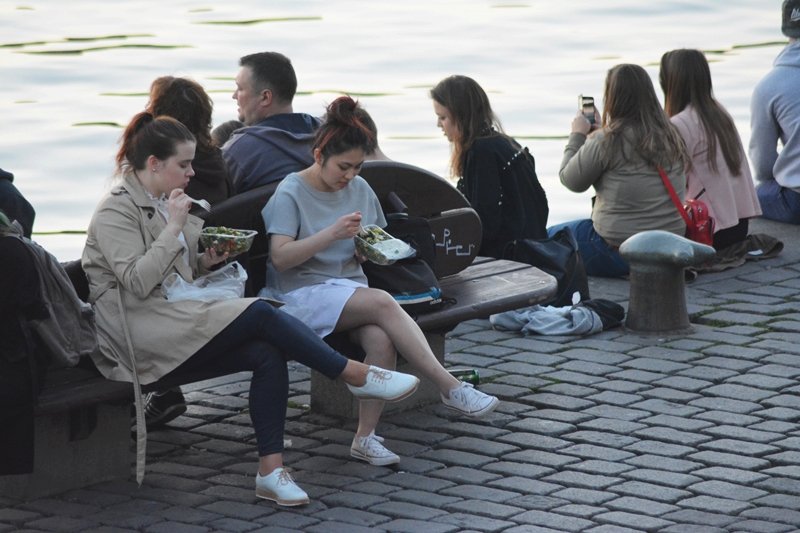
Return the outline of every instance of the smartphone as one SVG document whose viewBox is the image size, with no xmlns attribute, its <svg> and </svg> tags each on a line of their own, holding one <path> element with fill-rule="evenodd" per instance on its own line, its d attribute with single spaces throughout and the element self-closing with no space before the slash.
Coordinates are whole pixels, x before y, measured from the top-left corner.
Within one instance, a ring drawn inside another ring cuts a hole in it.
<svg viewBox="0 0 800 533">
<path fill-rule="evenodd" d="M 594 98 L 589 96 L 579 95 L 579 106 L 583 114 L 590 123 L 593 124 L 595 123 L 595 113 Z"/>
</svg>

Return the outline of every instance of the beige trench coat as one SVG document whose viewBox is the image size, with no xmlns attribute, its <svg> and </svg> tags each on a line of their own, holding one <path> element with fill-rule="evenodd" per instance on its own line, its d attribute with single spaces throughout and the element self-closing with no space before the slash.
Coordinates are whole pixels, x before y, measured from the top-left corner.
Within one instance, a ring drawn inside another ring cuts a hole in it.
<svg viewBox="0 0 800 533">
<path fill-rule="evenodd" d="M 152 383 L 171 371 L 195 353 L 243 312 L 256 299 L 237 299 L 208 303 L 197 301 L 169 302 L 162 294 L 160 284 L 173 271 L 190 282 L 197 275 L 204 274 L 197 252 L 199 234 L 202 229 L 202 220 L 191 215 L 184 228 L 188 252 L 178 239 L 164 230 L 166 222 L 156 209 L 156 202 L 151 200 L 135 176 L 127 176 L 121 185 L 115 187 L 101 200 L 90 223 L 81 263 L 89 281 L 90 301 L 95 307 L 99 346 L 100 350 L 93 355 L 94 363 L 107 379 L 132 382 L 133 378 L 118 299 L 122 300 L 134 350 L 139 381 L 143 384 Z"/>
</svg>

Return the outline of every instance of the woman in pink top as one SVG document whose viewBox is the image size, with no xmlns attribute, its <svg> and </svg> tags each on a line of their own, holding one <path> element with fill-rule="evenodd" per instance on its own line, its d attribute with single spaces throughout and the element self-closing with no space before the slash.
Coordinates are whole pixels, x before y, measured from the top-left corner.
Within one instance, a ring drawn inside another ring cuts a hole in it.
<svg viewBox="0 0 800 533">
<path fill-rule="evenodd" d="M 743 146 L 731 116 L 713 96 L 709 65 L 702 51 L 690 49 L 678 49 L 666 53 L 661 57 L 660 72 L 660 83 L 665 95 L 665 110 L 685 141 L 691 161 L 687 173 L 686 198 L 700 198 L 706 203 L 715 222 L 714 247 L 718 250 L 745 239 L 748 231 L 748 219 L 760 215 L 761 211 Z"/>
</svg>

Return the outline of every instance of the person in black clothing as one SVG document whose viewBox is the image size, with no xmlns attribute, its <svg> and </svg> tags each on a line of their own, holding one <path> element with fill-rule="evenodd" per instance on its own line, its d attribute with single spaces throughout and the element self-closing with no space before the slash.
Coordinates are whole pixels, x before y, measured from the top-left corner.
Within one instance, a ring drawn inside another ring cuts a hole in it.
<svg viewBox="0 0 800 533">
<path fill-rule="evenodd" d="M 24 236 L 30 239 L 35 216 L 34 208 L 30 204 L 13 184 L 14 177 L 12 173 L 0 169 L 0 208 L 7 216 L 12 221 L 16 220 L 21 224 Z"/>
<path fill-rule="evenodd" d="M 33 259 L 24 243 L 14 235 L 15 231 L 7 217 L 0 211 L 0 270 L 0 336 L 0 429 L 0 475 L 21 474 L 31 472 L 33 468 L 34 409 L 34 399 L 38 392 L 36 385 L 43 376 L 45 362 L 30 358 L 37 352 L 22 329 L 24 322 L 31 319 L 45 318 L 49 315 L 42 299 L 38 275 Z"/>
<path fill-rule="evenodd" d="M 549 210 L 546 196 L 536 174 L 534 158 L 526 148 L 504 133 L 499 121 L 492 110 L 487 95 L 477 82 L 467 76 L 453 75 L 439 82 L 430 92 L 438 125 L 453 145 L 451 171 L 453 177 L 458 178 L 457 187 L 465 196 L 480 217 L 483 227 L 483 237 L 479 255 L 503 259 L 510 243 L 517 239 L 527 238 L 538 239 L 547 237 L 546 227 Z"/>
</svg>

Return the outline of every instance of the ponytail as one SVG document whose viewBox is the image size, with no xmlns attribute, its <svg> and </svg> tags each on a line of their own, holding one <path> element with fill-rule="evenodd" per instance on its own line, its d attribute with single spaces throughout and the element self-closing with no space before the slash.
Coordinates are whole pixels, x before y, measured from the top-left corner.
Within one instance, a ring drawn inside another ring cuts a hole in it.
<svg viewBox="0 0 800 533">
<path fill-rule="evenodd" d="M 164 116 L 154 117 L 151 113 L 144 111 L 134 116 L 123 133 L 120 142 L 120 148 L 116 156 L 117 172 L 122 173 L 127 171 L 144 169 L 148 158 L 151 154 L 160 160 L 165 160 L 176 153 L 176 144 L 183 142 L 196 142 L 195 138 L 189 130 L 180 122 L 170 117 Z"/>
</svg>

